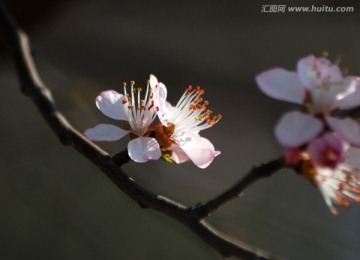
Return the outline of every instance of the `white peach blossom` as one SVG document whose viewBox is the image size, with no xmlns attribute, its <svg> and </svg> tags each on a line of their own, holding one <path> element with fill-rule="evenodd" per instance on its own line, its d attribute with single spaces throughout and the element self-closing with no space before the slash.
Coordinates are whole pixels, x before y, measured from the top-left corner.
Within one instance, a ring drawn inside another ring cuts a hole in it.
<svg viewBox="0 0 360 260">
<path fill-rule="evenodd" d="M 190 85 L 181 97 L 176 106 L 172 106 L 169 102 L 165 102 L 167 95 L 167 91 L 165 85 L 159 82 L 155 76 L 150 76 L 150 83 L 151 87 L 157 96 L 154 95 L 154 102 L 158 108 L 158 116 L 161 123 L 155 129 L 155 137 L 163 149 L 170 152 L 170 159 L 177 163 L 182 163 L 190 160 L 196 165 L 201 168 L 206 168 L 220 152 L 216 150 L 209 140 L 200 136 L 199 132 L 216 124 L 221 119 L 221 115 L 211 116 L 211 111 L 207 109 L 208 101 L 203 100 L 204 91 L 199 86 L 193 89 Z"/>
<path fill-rule="evenodd" d="M 150 127 L 157 114 L 157 108 L 154 104 L 153 95 L 157 95 L 157 93 L 151 93 L 150 84 L 147 84 L 145 95 L 142 95 L 143 91 L 142 88 L 135 87 L 135 83 L 132 80 L 129 93 L 127 93 L 126 83 L 124 83 L 124 94 L 120 94 L 113 90 L 108 90 L 101 93 L 96 99 L 96 105 L 103 114 L 113 119 L 121 121 L 123 128 L 110 124 L 100 124 L 85 131 L 84 135 L 91 140 L 96 141 L 113 141 L 118 140 L 127 135 L 129 135 L 131 140 L 128 144 L 128 153 L 131 159 L 136 162 L 145 162 L 149 160 L 158 160 L 161 156 L 161 152 L 159 144 L 154 138 L 149 136 L 150 131 Z"/>
</svg>

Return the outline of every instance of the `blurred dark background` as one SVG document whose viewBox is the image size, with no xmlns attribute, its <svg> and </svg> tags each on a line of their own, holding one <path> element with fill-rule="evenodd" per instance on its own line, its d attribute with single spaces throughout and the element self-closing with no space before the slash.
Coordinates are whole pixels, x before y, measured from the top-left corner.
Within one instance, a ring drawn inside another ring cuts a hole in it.
<svg viewBox="0 0 360 260">
<path fill-rule="evenodd" d="M 259 92 L 253 78 L 259 72 L 274 67 L 295 68 L 298 59 L 311 53 L 319 56 L 325 50 L 330 51 L 330 60 L 340 54 L 344 56 L 342 64 L 350 66 L 350 73 L 360 75 L 360 6 L 358 1 L 233 1 L 119 1 L 115 0 L 51 1 L 13 1 L 6 1 L 20 24 L 30 35 L 41 75 L 52 90 L 60 108 L 76 127 L 82 131 L 101 122 L 111 122 L 95 108 L 94 99 L 100 91 L 108 89 L 122 90 L 122 82 L 133 80 L 143 86 L 151 72 L 168 86 L 170 101 L 175 102 L 188 84 L 198 84 L 204 88 L 212 110 L 224 115 L 219 124 L 203 133 L 222 153 L 207 170 L 200 170 L 190 163 L 179 165 L 168 164 L 160 161 L 143 164 L 130 163 L 125 167 L 128 174 L 150 190 L 170 197 L 189 205 L 208 200 L 240 179 L 253 164 L 280 156 L 282 151 L 273 138 L 273 127 L 281 114 L 295 106 L 273 100 Z M 12 60 L 2 44 L 0 64 L 0 84 L 3 91 L 0 107 L 0 259 L 222 259 L 219 255 L 184 227 L 155 211 L 142 209 L 113 185 L 98 169 L 72 149 L 63 147 L 40 116 L 30 100 L 21 95 Z M 284 170 L 272 178 L 259 182 L 248 190 L 242 197 L 227 204 L 210 217 L 208 221 L 224 233 L 288 259 L 360 259 L 360 208 L 357 204 L 351 210 L 342 210 L 340 216 L 335 217 L 330 214 L 319 192 L 306 181 L 289 171 Z M 264 4 L 285 4 L 289 6 L 354 6 L 354 13 L 260 13 Z M 99 144 L 111 153 L 124 149 L 128 141 Z"/>
</svg>

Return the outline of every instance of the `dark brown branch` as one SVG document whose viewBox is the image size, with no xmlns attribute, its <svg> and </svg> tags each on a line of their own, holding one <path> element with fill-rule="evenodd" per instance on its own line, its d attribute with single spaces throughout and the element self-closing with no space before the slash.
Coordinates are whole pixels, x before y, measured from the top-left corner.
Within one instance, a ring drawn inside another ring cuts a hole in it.
<svg viewBox="0 0 360 260">
<path fill-rule="evenodd" d="M 228 201 L 237 197 L 249 186 L 260 179 L 272 176 L 276 172 L 285 167 L 282 157 L 277 159 L 276 159 L 265 164 L 258 165 L 253 167 L 252 170 L 247 173 L 247 175 L 239 181 L 232 187 L 221 194 L 215 198 L 202 205 L 200 205 L 194 209 L 199 217 L 203 218 L 208 216 L 209 214 L 217 209 Z"/>
<path fill-rule="evenodd" d="M 129 158 L 126 151 L 117 154 L 112 156 L 87 139 L 74 128 L 57 108 L 49 88 L 43 83 L 38 73 L 32 57 L 27 36 L 17 27 L 1 0 L 0 1 L 0 17 L 1 27 L 8 41 L 9 46 L 15 61 L 16 66 L 21 85 L 22 92 L 31 98 L 41 114 L 63 144 L 71 146 L 101 169 L 114 184 L 118 186 L 121 190 L 136 201 L 141 206 L 145 208 L 151 208 L 179 221 L 188 227 L 204 241 L 217 250 L 224 256 L 236 256 L 242 259 L 275 259 L 269 254 L 240 242 L 235 243 L 229 238 L 214 229 L 203 220 L 204 216 L 208 214 L 230 199 L 234 198 L 234 194 L 238 193 L 257 179 L 268 175 L 280 168 L 280 161 L 271 162 L 258 168 L 254 168 L 244 179 L 228 191 L 200 207 L 194 209 L 188 208 L 177 202 L 163 196 L 152 193 L 127 176 L 126 174 L 119 166 L 129 161 Z"/>
</svg>

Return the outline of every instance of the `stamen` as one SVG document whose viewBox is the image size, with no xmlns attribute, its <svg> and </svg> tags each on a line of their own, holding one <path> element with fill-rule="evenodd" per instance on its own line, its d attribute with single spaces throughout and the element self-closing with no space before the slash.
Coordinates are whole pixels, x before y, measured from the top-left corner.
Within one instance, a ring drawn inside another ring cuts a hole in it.
<svg viewBox="0 0 360 260">
<path fill-rule="evenodd" d="M 143 136 L 149 133 L 149 128 L 156 116 L 155 110 L 150 111 L 153 106 L 153 101 L 152 104 L 150 98 L 148 94 L 151 93 L 151 88 L 149 93 L 150 82 L 151 81 L 147 80 L 147 87 L 145 96 L 141 97 L 142 89 L 141 87 L 135 87 L 135 81 L 130 81 L 131 86 L 129 91 L 127 93 L 127 83 L 123 82 L 125 99 L 122 102 L 128 117 L 128 122 L 131 135 Z"/>
<path fill-rule="evenodd" d="M 154 101 L 152 101 L 150 106 L 148 108 L 149 111 L 153 106 L 154 108 Z"/>
</svg>

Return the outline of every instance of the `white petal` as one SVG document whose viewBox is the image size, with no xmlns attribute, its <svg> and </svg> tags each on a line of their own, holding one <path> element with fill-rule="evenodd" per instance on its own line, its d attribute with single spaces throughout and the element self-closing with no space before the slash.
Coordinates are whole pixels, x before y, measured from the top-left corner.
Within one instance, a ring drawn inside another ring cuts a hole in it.
<svg viewBox="0 0 360 260">
<path fill-rule="evenodd" d="M 310 55 L 311 56 L 308 56 L 299 60 L 297 66 L 297 71 L 301 81 L 307 88 L 311 88 L 310 87 L 312 84 L 315 76 L 313 72 L 312 65 L 313 64 L 316 62 L 316 58 L 314 56 Z"/>
<path fill-rule="evenodd" d="M 167 126 L 167 119 L 166 115 L 167 107 L 168 106 L 166 101 L 167 95 L 167 91 L 166 86 L 162 83 L 161 82 L 152 90 L 153 92 L 153 96 L 154 104 L 157 109 L 157 114 L 159 119 L 163 125 Z"/>
<path fill-rule="evenodd" d="M 286 147 L 297 147 L 302 145 L 311 140 L 318 134 L 322 131 L 323 125 L 321 121 L 313 116 L 296 111 L 291 111 L 282 116 L 275 128 L 275 135 L 277 139 L 280 144 Z"/>
<path fill-rule="evenodd" d="M 314 89 L 317 87 L 322 86 L 325 82 L 329 85 L 336 83 L 341 82 L 343 78 L 340 68 L 336 65 L 331 63 L 330 61 L 325 58 L 317 58 L 311 55 L 304 58 L 300 59 L 297 65 L 297 71 L 301 81 L 305 86 L 310 89 Z"/>
<path fill-rule="evenodd" d="M 162 112 L 163 111 L 165 110 L 167 94 L 167 90 L 166 86 L 162 83 L 160 82 L 158 85 L 158 102 L 159 110 L 160 108 Z"/>
<path fill-rule="evenodd" d="M 338 99 L 339 99 L 335 105 L 340 109 L 351 109 L 360 106 L 360 78 L 358 77 L 347 77 L 345 81 L 346 81 L 348 91 L 350 92 L 349 94 L 342 97 L 338 95 Z"/>
<path fill-rule="evenodd" d="M 336 132 L 343 138 L 351 144 L 357 147 L 360 147 L 360 125 L 354 120 L 348 117 L 346 118 L 340 119 L 332 117 L 327 117 L 326 120 L 330 127 Z"/>
<path fill-rule="evenodd" d="M 190 159 L 196 165 L 200 168 L 204 168 L 208 167 L 215 157 L 221 153 L 219 151 L 215 151 L 214 147 L 210 141 L 205 138 L 203 138 L 196 134 L 192 133 L 187 133 L 182 136 L 182 140 L 178 143 L 182 149 Z"/>
<path fill-rule="evenodd" d="M 158 143 L 154 138 L 146 137 L 140 137 L 130 141 L 128 144 L 128 153 L 131 159 L 136 162 L 141 163 L 148 162 L 146 161 L 153 160 L 158 160 L 161 156 L 161 151 Z"/>
<path fill-rule="evenodd" d="M 155 88 L 156 85 L 158 85 L 158 81 L 156 77 L 157 76 L 155 76 L 152 74 L 150 74 L 150 80 L 149 78 L 150 86 L 152 89 Z"/>
<path fill-rule="evenodd" d="M 99 124 L 93 128 L 87 129 L 84 133 L 85 136 L 89 139 L 95 141 L 113 141 L 121 139 L 123 137 L 128 134 L 128 131 L 126 131 L 120 128 L 110 124 Z"/>
<path fill-rule="evenodd" d="M 183 163 L 190 160 L 190 159 L 182 149 L 181 149 L 179 145 L 173 144 L 168 148 L 171 152 L 172 150 L 172 153 L 170 157 L 173 160 L 178 164 Z"/>
<path fill-rule="evenodd" d="M 166 100 L 167 96 L 167 90 L 166 86 L 162 83 L 157 81 L 159 80 L 152 74 L 150 76 L 150 85 L 152 92 L 154 104 L 157 110 L 157 114 L 159 119 L 163 125 L 167 126 L 167 121 L 165 115 L 167 104 Z"/>
<path fill-rule="evenodd" d="M 302 85 L 298 76 L 297 73 L 288 71 L 280 68 L 277 68 L 264 72 L 256 76 L 256 81 L 262 91 L 269 96 L 276 99 L 302 104 L 304 100 L 305 96 L 305 89 Z"/>
<path fill-rule="evenodd" d="M 125 98 L 125 96 L 116 92 L 116 91 L 112 90 L 108 90 L 101 93 L 100 94 L 96 99 L 96 105 L 101 112 L 107 116 L 114 119 L 121 120 L 128 120 L 127 114 L 125 112 L 122 102 Z"/>
</svg>

